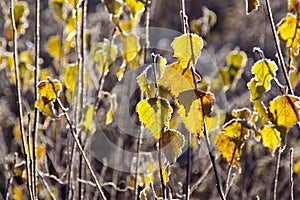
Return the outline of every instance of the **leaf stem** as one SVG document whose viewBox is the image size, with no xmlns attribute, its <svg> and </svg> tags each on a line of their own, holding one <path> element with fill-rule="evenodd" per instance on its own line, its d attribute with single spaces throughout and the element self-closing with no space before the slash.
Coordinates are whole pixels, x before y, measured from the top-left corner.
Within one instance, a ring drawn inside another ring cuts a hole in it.
<svg viewBox="0 0 300 200">
<path fill-rule="evenodd" d="M 281 155 L 281 151 L 278 147 L 276 151 L 277 151 L 276 163 L 275 172 L 274 183 L 273 196 L 273 200 L 276 200 L 277 198 L 277 193 L 278 179 L 279 173 L 280 163 Z"/>
<path fill-rule="evenodd" d="M 293 154 L 294 150 L 292 146 L 290 149 L 290 159 L 289 168 L 290 166 L 289 173 L 290 177 L 289 186 L 290 196 L 290 200 L 294 200 L 293 189 L 294 184 L 293 177 Z"/>
<path fill-rule="evenodd" d="M 164 182 L 163 177 L 162 169 L 162 165 L 161 158 L 162 160 L 161 155 L 162 155 L 161 150 L 161 139 L 159 139 L 158 142 L 158 156 L 159 168 L 160 178 L 162 190 L 163 199 L 165 199 L 165 191 L 166 191 Z"/>
<path fill-rule="evenodd" d="M 19 118 L 20 129 L 22 142 L 22 146 L 24 154 L 25 160 L 27 180 L 28 180 L 27 189 L 28 187 L 29 195 L 30 199 L 33 199 L 33 193 L 31 185 L 31 175 L 30 177 L 31 171 L 29 165 L 29 157 L 28 152 L 26 146 L 26 140 L 24 127 L 23 112 L 22 104 L 23 104 L 20 84 L 19 79 L 19 66 L 18 53 L 17 32 L 15 19 L 14 10 L 14 2 L 15 1 L 11 0 L 11 4 L 10 11 L 12 24 L 13 30 L 13 47 L 14 51 L 13 53 L 15 72 L 15 76 L 17 95 L 17 103 Z"/>
<path fill-rule="evenodd" d="M 186 177 L 186 200 L 189 200 L 190 198 L 190 186 L 191 172 L 190 174 L 191 168 L 191 150 L 190 146 L 191 142 L 191 134 L 192 133 L 188 132 L 188 141 L 187 156 L 187 160 Z"/>
<path fill-rule="evenodd" d="M 285 81 L 286 84 L 288 89 L 288 93 L 292 94 L 293 95 L 294 93 L 288 75 L 286 68 L 285 62 L 283 56 L 280 46 L 279 40 L 273 18 L 270 4 L 269 0 L 264 0 L 266 1 L 266 5 L 269 19 L 273 35 L 275 43 L 275 47 L 278 55 L 281 68 L 282 69 Z"/>
</svg>

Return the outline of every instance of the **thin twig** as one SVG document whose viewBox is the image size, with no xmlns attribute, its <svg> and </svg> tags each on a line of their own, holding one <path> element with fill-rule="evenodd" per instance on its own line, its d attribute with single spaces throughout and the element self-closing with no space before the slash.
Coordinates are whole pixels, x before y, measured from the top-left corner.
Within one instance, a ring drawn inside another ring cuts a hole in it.
<svg viewBox="0 0 300 200">
<path fill-rule="evenodd" d="M 188 141 L 187 156 L 187 160 L 186 177 L 186 200 L 189 200 L 190 198 L 190 184 L 191 172 L 190 174 L 191 168 L 191 146 L 190 148 L 191 140 L 191 134 L 192 133 L 188 132 Z"/>
<path fill-rule="evenodd" d="M 203 173 L 202 175 L 195 184 L 191 186 L 190 193 L 189 195 L 191 195 L 199 186 L 205 179 L 205 177 L 206 179 L 209 172 L 212 168 L 212 163 L 210 163 L 210 164 Z"/>
<path fill-rule="evenodd" d="M 289 166 L 290 164 L 289 168 L 290 166 L 289 171 L 290 179 L 289 184 L 290 196 L 290 200 L 294 200 L 293 189 L 294 184 L 293 177 L 293 154 L 294 150 L 292 146 L 290 149 L 290 161 Z"/>
<path fill-rule="evenodd" d="M 40 0 L 36 0 L 35 9 L 35 15 L 36 13 L 35 20 L 35 60 L 34 79 L 34 83 L 35 101 L 39 100 L 38 99 L 38 92 L 39 72 L 39 67 L 40 47 Z M 32 175 L 33 177 L 33 182 L 32 186 L 33 190 L 33 195 L 36 200 L 37 198 L 37 192 L 36 188 L 37 184 L 37 175 L 36 150 L 36 139 L 38 128 L 39 111 L 37 107 L 35 107 L 34 116 L 34 128 L 32 132 L 32 139 L 33 169 Z"/>
<path fill-rule="evenodd" d="M 273 200 L 276 200 L 277 198 L 277 193 L 278 179 L 279 173 L 280 163 L 281 155 L 281 151 L 278 147 L 276 151 L 277 151 L 276 163 L 275 174 L 274 181 L 273 196 Z"/>
<path fill-rule="evenodd" d="M 281 68 L 282 69 L 285 81 L 286 84 L 288 89 L 288 93 L 292 94 L 293 95 L 294 93 L 292 88 L 291 83 L 289 79 L 288 74 L 286 69 L 286 65 L 284 60 L 283 55 L 281 51 L 279 40 L 277 33 L 275 23 L 274 25 L 274 20 L 272 14 L 271 8 L 269 0 L 264 0 L 266 1 L 266 5 L 269 19 L 273 35 L 275 43 L 275 47 L 278 55 Z"/>
<path fill-rule="evenodd" d="M 7 186 L 5 194 L 6 195 L 5 199 L 8 200 L 10 199 L 10 189 L 12 188 L 13 184 L 13 180 L 15 173 L 16 161 L 18 157 L 18 153 L 15 152 L 14 154 L 14 158 L 12 167 L 10 172 L 9 177 L 7 184 Z"/>
<path fill-rule="evenodd" d="M 37 173 L 41 179 L 42 181 L 41 182 L 46 189 L 50 196 L 52 200 L 56 200 L 56 197 L 54 196 L 52 191 L 51 190 L 51 189 L 48 184 L 44 178 L 39 172 L 38 170 Z"/>
<path fill-rule="evenodd" d="M 17 103 L 19 118 L 20 129 L 21 133 L 22 143 L 23 153 L 24 151 L 27 179 L 27 180 L 31 180 L 30 176 L 31 172 L 29 165 L 29 158 L 26 146 L 26 139 L 24 127 L 23 113 L 22 102 L 22 97 L 20 84 L 19 79 L 19 66 L 18 53 L 17 32 L 15 20 L 14 11 L 14 2 L 15 1 L 11 0 L 11 6 L 10 11 L 12 24 L 13 30 L 13 43 L 14 53 L 13 53 L 15 72 L 15 76 L 17 95 Z M 28 181 L 27 187 L 28 189 L 30 198 L 33 199 L 33 197 L 31 185 L 31 181 Z"/>
<path fill-rule="evenodd" d="M 164 200 L 165 198 L 165 191 L 166 191 L 164 182 L 163 178 L 162 167 L 162 159 L 161 155 L 162 157 L 161 146 L 161 139 L 159 139 L 158 142 L 158 156 L 159 168 L 160 178 L 162 190 L 162 195 Z"/>
<path fill-rule="evenodd" d="M 225 196 L 226 198 L 229 192 L 230 186 L 230 182 L 231 178 L 230 180 L 232 169 L 233 166 L 232 165 L 234 158 L 237 148 L 236 144 L 234 148 L 234 149 L 230 162 L 230 164 L 228 168 L 228 173 L 226 181 L 225 190 Z"/>
</svg>

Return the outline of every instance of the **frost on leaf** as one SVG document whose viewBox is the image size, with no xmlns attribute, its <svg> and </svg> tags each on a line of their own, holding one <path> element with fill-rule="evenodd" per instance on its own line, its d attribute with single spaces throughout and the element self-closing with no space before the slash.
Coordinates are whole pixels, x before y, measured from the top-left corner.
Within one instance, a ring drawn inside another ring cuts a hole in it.
<svg viewBox="0 0 300 200">
<path fill-rule="evenodd" d="M 38 87 L 38 99 L 35 103 L 35 107 L 36 107 L 42 112 L 51 117 L 55 117 L 56 116 L 54 108 L 53 103 L 54 100 L 59 97 L 59 94 L 62 89 L 61 83 L 57 80 L 55 79 L 50 82 L 49 80 L 41 81 L 39 82 Z"/>
<path fill-rule="evenodd" d="M 161 141 L 161 150 L 167 159 L 170 163 L 174 163 L 175 162 L 177 157 L 181 154 L 183 145 L 184 145 L 184 137 L 178 132 L 174 130 L 170 129 L 167 129 L 169 130 L 164 131 L 160 139 Z"/>
<path fill-rule="evenodd" d="M 144 124 L 147 129 L 151 132 L 156 140 L 157 142 L 164 130 L 164 128 L 169 126 L 169 121 L 171 117 L 172 109 L 172 108 L 166 100 L 159 98 L 149 98 L 139 102 L 136 107 L 136 110 L 139 116 L 140 121 Z"/>
<path fill-rule="evenodd" d="M 143 2 L 139 0 L 125 0 L 126 5 L 128 6 L 130 10 L 132 15 L 133 15 L 133 17 L 134 19 L 136 15 L 143 12 L 145 7 Z"/>
<path fill-rule="evenodd" d="M 246 0 L 246 13 L 249 14 L 253 11 L 257 10 L 259 8 L 260 4 L 259 0 Z"/>
<path fill-rule="evenodd" d="M 269 91 L 271 87 L 271 85 L 270 81 L 276 76 L 276 72 L 278 68 L 275 62 L 267 59 L 262 59 L 264 60 L 260 60 L 255 63 L 252 68 L 252 74 L 256 75 L 255 76 L 256 81 L 257 79 L 256 87 L 260 88 L 262 91 L 263 92 Z"/>
<path fill-rule="evenodd" d="M 280 131 L 282 140 L 283 141 L 282 145 L 285 145 L 285 136 L 288 130 L 297 122 L 298 122 L 299 109 L 299 105 L 297 105 L 299 102 L 299 98 L 295 96 L 289 95 L 282 95 L 284 96 L 279 96 L 274 99 L 270 102 L 269 109 L 269 115 L 271 120 L 277 129 Z"/>
<path fill-rule="evenodd" d="M 203 130 L 203 123 L 204 117 L 210 113 L 211 111 L 212 105 L 214 101 L 214 96 L 210 93 L 205 93 L 200 91 L 194 90 L 186 90 L 188 91 L 181 92 L 177 98 L 176 100 L 176 104 L 178 108 L 178 113 L 183 120 L 185 126 L 190 132 L 194 134 L 197 139 L 200 139 L 200 136 Z"/>
<path fill-rule="evenodd" d="M 171 44 L 172 47 L 174 51 L 174 56 L 178 58 L 179 63 L 181 63 L 181 67 L 184 69 L 189 67 L 193 65 L 195 65 L 197 58 L 200 56 L 201 50 L 203 47 L 203 41 L 201 37 L 200 37 L 196 34 L 184 34 L 180 36 L 175 38 Z"/>
<path fill-rule="evenodd" d="M 181 63 L 177 62 L 176 62 L 169 65 L 167 65 L 164 71 L 164 74 L 162 78 L 165 82 L 167 87 L 170 89 L 173 96 L 178 96 L 180 92 L 182 92 L 186 90 L 190 90 L 195 89 L 193 78 L 193 76 L 191 70 L 183 68 Z M 200 81 L 200 76 L 196 73 L 196 81 Z"/>
<path fill-rule="evenodd" d="M 269 149 L 273 154 L 275 150 L 280 144 L 281 140 L 280 133 L 275 127 L 269 125 L 265 125 L 267 126 L 264 126 L 260 132 L 259 132 L 261 136 L 263 145 Z"/>
<path fill-rule="evenodd" d="M 219 150 L 222 154 L 222 155 L 228 162 L 229 164 L 231 161 L 233 166 L 239 169 L 240 167 L 238 161 L 239 160 L 242 153 L 242 148 L 247 137 L 248 137 L 249 133 L 249 129 L 243 124 L 244 122 L 240 120 L 234 119 L 226 124 L 225 124 L 225 125 L 217 140 L 216 145 L 218 146 Z"/>
<path fill-rule="evenodd" d="M 290 13 L 288 13 L 286 17 L 283 19 L 281 21 L 278 25 L 278 33 L 281 39 L 285 42 L 287 47 L 291 47 L 295 55 L 298 55 L 299 51 L 300 41 L 300 31 L 299 26 L 300 28 L 300 22 L 298 22 L 297 17 L 294 15 Z"/>
</svg>

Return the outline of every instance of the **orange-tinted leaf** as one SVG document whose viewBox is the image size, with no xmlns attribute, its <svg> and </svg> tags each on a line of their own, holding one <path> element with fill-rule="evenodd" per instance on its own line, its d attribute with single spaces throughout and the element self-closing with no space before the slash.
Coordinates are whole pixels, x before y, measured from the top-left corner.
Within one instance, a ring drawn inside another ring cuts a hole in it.
<svg viewBox="0 0 300 200">
<path fill-rule="evenodd" d="M 284 96 L 279 96 L 274 99 L 270 102 L 269 108 L 269 112 L 270 118 L 275 125 L 275 126 L 281 133 L 281 134 L 285 135 L 290 128 L 297 122 L 298 122 L 299 109 L 299 105 L 295 105 L 299 102 L 299 98 L 295 96 L 289 95 L 282 95 Z"/>
<path fill-rule="evenodd" d="M 211 108 L 214 101 L 214 96 L 210 93 L 205 93 L 200 91 L 194 90 L 186 90 L 188 91 L 181 92 L 176 100 L 176 104 L 178 107 L 178 113 L 181 117 L 186 127 L 190 132 L 194 134 L 197 139 L 200 139 L 200 135 L 203 130 L 203 123 L 204 117 L 210 113 L 211 112 Z"/>
<path fill-rule="evenodd" d="M 164 131 L 160 139 L 161 141 L 161 151 L 163 152 L 167 159 L 170 163 L 174 163 L 175 162 L 177 157 L 181 154 L 183 145 L 184 145 L 184 137 L 178 132 L 174 130 L 170 129 Z"/>
<path fill-rule="evenodd" d="M 253 11 L 257 10 L 260 5 L 260 4 L 259 0 L 246 0 L 246 13 L 249 14 Z"/>
</svg>

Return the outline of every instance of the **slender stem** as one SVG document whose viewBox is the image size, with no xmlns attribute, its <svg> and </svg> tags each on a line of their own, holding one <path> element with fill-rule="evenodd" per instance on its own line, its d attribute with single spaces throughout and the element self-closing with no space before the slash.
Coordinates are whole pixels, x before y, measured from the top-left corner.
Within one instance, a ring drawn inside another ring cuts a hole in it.
<svg viewBox="0 0 300 200">
<path fill-rule="evenodd" d="M 293 155 L 294 149 L 292 148 L 290 148 L 290 165 L 289 163 L 290 167 L 289 165 L 290 169 L 289 171 L 290 175 L 289 173 L 290 177 L 289 187 L 290 193 L 290 200 L 294 200 L 293 189 L 294 184 L 293 177 Z"/>
<path fill-rule="evenodd" d="M 273 200 L 276 200 L 277 198 L 277 192 L 278 180 L 279 172 L 280 164 L 281 154 L 281 150 L 279 148 L 276 150 L 277 152 L 276 166 L 275 171 L 274 183 L 273 196 Z"/>
<path fill-rule="evenodd" d="M 235 145 L 233 153 L 231 158 L 229 167 L 228 168 L 228 172 L 225 188 L 225 196 L 226 198 L 229 192 L 230 186 L 230 180 L 231 180 L 230 178 L 232 170 L 232 165 L 233 161 L 237 148 L 237 146 Z"/>
<path fill-rule="evenodd" d="M 162 195 L 164 200 L 165 198 L 165 191 L 166 191 L 164 182 L 163 178 L 162 167 L 162 163 L 161 158 L 162 160 L 161 156 L 162 152 L 161 154 L 161 139 L 159 139 L 158 142 L 158 156 L 159 168 L 160 178 L 162 190 Z"/>
<path fill-rule="evenodd" d="M 279 39 L 277 34 L 276 27 L 274 23 L 274 19 L 273 18 L 270 4 L 269 0 L 264 0 L 266 1 L 266 5 L 269 19 L 273 35 L 275 43 L 275 47 L 278 55 L 281 68 L 283 72 L 284 78 L 288 89 L 288 93 L 292 94 L 293 95 L 294 93 L 288 75 L 286 68 L 285 62 L 283 56 L 280 46 Z"/>
<path fill-rule="evenodd" d="M 13 53 L 15 72 L 15 76 L 17 95 L 17 104 L 19 115 L 19 120 L 21 135 L 23 152 L 24 152 L 27 176 L 27 180 L 29 180 L 27 186 L 29 193 L 30 198 L 33 199 L 32 189 L 31 184 L 31 176 L 30 178 L 31 171 L 29 165 L 29 158 L 26 146 L 26 139 L 24 127 L 23 113 L 22 102 L 22 97 L 20 84 L 19 79 L 19 66 L 18 53 L 17 32 L 15 20 L 14 11 L 14 2 L 15 1 L 11 0 L 11 6 L 10 11 L 12 24 L 13 30 L 13 45 L 14 53 Z"/>
<path fill-rule="evenodd" d="M 35 15 L 36 13 L 35 22 L 35 61 L 34 78 L 34 82 L 35 88 L 34 86 L 35 97 L 35 101 L 37 101 L 38 97 L 38 92 L 39 72 L 39 67 L 40 47 L 40 0 L 36 0 L 35 9 Z M 32 186 L 33 190 L 34 198 L 37 199 L 37 192 L 36 188 L 37 184 L 37 175 L 36 150 L 36 138 L 37 134 L 38 126 L 39 113 L 38 108 L 35 108 L 34 115 L 34 128 L 32 133 L 32 137 L 33 145 L 32 143 L 33 162 L 33 171 L 32 175 L 33 177 L 33 182 Z"/>
<path fill-rule="evenodd" d="M 5 199 L 8 200 L 10 199 L 10 189 L 12 188 L 13 184 L 13 180 L 15 173 L 15 171 L 16 161 L 18 157 L 18 153 L 15 152 L 14 154 L 14 158 L 12 167 L 10 173 L 9 178 L 7 182 L 7 186 L 5 194 L 6 195 Z"/>
<path fill-rule="evenodd" d="M 188 132 L 188 141 L 187 156 L 187 160 L 186 177 L 186 200 L 189 200 L 190 198 L 190 184 L 191 172 L 190 174 L 191 168 L 191 150 L 190 146 L 191 142 L 191 134 L 192 133 Z"/>
</svg>

